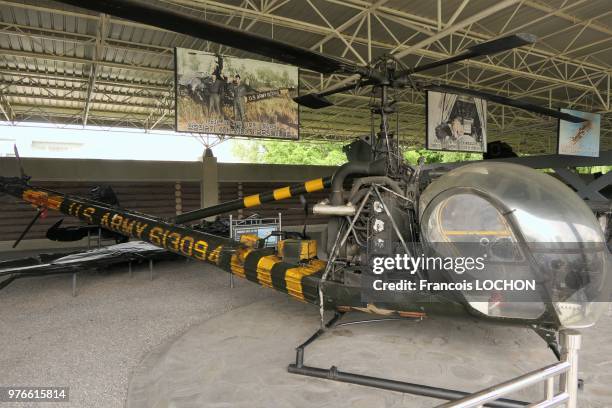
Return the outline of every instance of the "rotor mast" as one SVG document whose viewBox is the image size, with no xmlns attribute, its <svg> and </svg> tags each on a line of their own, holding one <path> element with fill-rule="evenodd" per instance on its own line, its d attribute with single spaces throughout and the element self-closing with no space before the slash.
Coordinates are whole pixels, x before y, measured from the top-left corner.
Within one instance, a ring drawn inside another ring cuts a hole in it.
<svg viewBox="0 0 612 408">
<path fill-rule="evenodd" d="M 396 112 L 395 102 L 389 95 L 389 90 L 392 85 L 393 78 L 395 71 L 394 59 L 384 56 L 377 65 L 382 69 L 376 77 L 379 78 L 376 85 L 373 88 L 373 94 L 375 97 L 378 90 L 380 99 L 378 104 L 374 104 L 371 109 L 372 115 L 378 115 L 380 120 L 378 133 L 371 136 L 374 160 L 384 157 L 387 161 L 387 173 L 393 173 L 398 170 L 397 166 L 394 166 L 393 153 L 399 155 L 399 151 L 395 151 L 399 146 L 397 139 L 399 135 L 390 133 L 389 124 L 389 115 Z M 396 141 L 392 140 L 395 135 Z"/>
</svg>

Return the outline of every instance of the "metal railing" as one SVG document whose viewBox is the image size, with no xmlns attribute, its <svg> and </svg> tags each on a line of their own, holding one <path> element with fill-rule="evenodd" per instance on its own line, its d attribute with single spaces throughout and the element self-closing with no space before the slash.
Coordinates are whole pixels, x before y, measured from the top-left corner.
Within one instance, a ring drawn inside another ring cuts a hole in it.
<svg viewBox="0 0 612 408">
<path fill-rule="evenodd" d="M 531 408 L 553 407 L 565 404 L 567 408 L 577 408 L 578 378 L 578 353 L 581 343 L 581 336 L 579 332 L 572 330 L 560 331 L 561 355 L 561 361 L 557 363 L 531 372 L 485 389 L 460 399 L 440 405 L 436 408 L 477 408 L 484 407 L 488 403 L 512 393 L 540 383 L 544 384 L 544 399 L 527 406 Z M 559 390 L 555 392 L 555 379 L 558 375 L 559 379 Z"/>
<path fill-rule="evenodd" d="M 282 230 L 282 214 L 278 212 L 278 217 L 259 218 L 259 217 L 235 218 L 230 214 L 230 238 L 236 241 L 240 241 L 240 236 L 244 234 L 254 234 L 261 238 L 266 238 L 273 232 Z M 276 236 L 270 236 L 266 241 L 266 247 L 277 246 L 278 237 Z"/>
</svg>

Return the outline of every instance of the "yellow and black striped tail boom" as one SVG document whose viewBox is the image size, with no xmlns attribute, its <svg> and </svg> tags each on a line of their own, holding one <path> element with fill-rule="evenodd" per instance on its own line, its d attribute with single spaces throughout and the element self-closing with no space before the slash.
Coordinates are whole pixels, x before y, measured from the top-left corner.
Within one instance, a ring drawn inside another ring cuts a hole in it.
<svg viewBox="0 0 612 408">
<path fill-rule="evenodd" d="M 256 283 L 288 294 L 297 299 L 318 304 L 318 285 L 326 263 L 315 258 L 299 265 L 284 262 L 272 248 L 255 249 L 229 239 L 210 234 L 187 227 L 170 223 L 156 217 L 116 207 L 100 202 L 76 196 L 64 194 L 41 188 L 32 187 L 20 178 L 0 177 L 0 193 L 6 193 L 33 205 L 35 208 L 55 210 L 83 221 L 140 240 L 144 241 L 185 257 L 215 265 L 228 272 Z"/>
</svg>

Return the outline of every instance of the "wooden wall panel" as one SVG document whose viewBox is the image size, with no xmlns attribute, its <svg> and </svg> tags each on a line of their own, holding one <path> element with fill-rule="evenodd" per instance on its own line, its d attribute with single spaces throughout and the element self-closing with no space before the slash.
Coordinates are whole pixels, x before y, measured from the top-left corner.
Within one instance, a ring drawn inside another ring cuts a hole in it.
<svg viewBox="0 0 612 408">
<path fill-rule="evenodd" d="M 116 193 L 122 207 L 165 218 L 173 217 L 176 213 L 176 182 L 120 182 L 98 183 L 55 181 L 57 182 L 33 182 L 34 185 L 65 193 L 87 197 L 94 186 L 104 184 L 110 185 Z M 35 214 L 35 208 L 9 196 L 0 196 L 0 241 L 12 241 L 16 239 Z M 246 217 L 255 213 L 265 217 L 276 217 L 279 211 L 283 213 L 283 225 L 302 225 L 304 220 L 302 206 L 298 197 L 266 204 L 259 207 L 233 212 L 233 216 Z M 287 185 L 286 183 L 262 182 L 241 183 L 233 182 L 224 182 L 219 184 L 219 201 L 223 202 L 253 194 L 269 191 Z M 43 239 L 48 228 L 60 219 L 64 218 L 63 226 L 80 225 L 80 220 L 49 210 L 47 219 L 39 219 L 27 235 L 26 239 Z M 200 208 L 200 183 L 192 181 L 180 182 L 180 194 L 182 213 Z M 309 204 L 312 205 L 328 196 L 328 192 L 324 191 L 305 195 Z M 327 218 L 309 215 L 307 224 L 319 224 L 327 222 Z"/>
<path fill-rule="evenodd" d="M 50 189 L 64 193 L 87 197 L 90 191 L 95 185 L 106 184 L 110 185 L 115 192 L 122 207 L 157 216 L 170 217 L 175 215 L 175 183 L 165 182 L 118 182 L 93 184 L 84 182 L 32 182 L 33 185 Z M 0 196 L 0 241 L 11 241 L 16 239 L 35 214 L 35 208 L 16 199 L 8 196 Z M 72 217 L 66 216 L 56 211 L 48 211 L 47 219 L 39 219 L 27 235 L 25 239 L 34 239 L 45 238 L 46 230 L 60 219 L 64 218 L 63 225 L 81 225 L 80 221 Z M 188 182 L 189 202 L 192 206 L 193 188 Z M 198 200 L 197 207 L 199 203 L 199 183 L 194 183 L 198 186 L 197 190 Z"/>
<path fill-rule="evenodd" d="M 181 182 L 182 191 L 183 211 L 184 212 L 192 211 L 200 208 L 200 182 Z"/>
</svg>

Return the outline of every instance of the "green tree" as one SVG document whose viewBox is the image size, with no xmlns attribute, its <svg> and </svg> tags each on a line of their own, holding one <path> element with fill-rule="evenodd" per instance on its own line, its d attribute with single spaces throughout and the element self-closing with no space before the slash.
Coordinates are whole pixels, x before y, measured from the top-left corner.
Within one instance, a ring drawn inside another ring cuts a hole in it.
<svg viewBox="0 0 612 408">
<path fill-rule="evenodd" d="M 467 161 L 482 160 L 482 154 L 480 153 L 447 152 L 437 151 L 432 151 L 424 149 L 408 150 L 404 154 L 405 159 L 411 164 L 416 164 L 419 157 L 422 156 L 425 158 L 425 163 L 445 163 L 463 161 Z"/>
<path fill-rule="evenodd" d="M 271 141 L 263 140 L 261 141 L 250 140 L 246 141 L 236 141 L 232 149 L 233 154 L 243 161 L 253 163 L 283 164 L 326 165 L 339 165 L 346 162 L 346 157 L 342 150 L 343 143 L 334 142 L 326 143 L 307 143 L 291 141 Z"/>
<path fill-rule="evenodd" d="M 338 142 L 316 143 L 285 141 L 251 140 L 243 141 L 235 141 L 232 149 L 233 153 L 244 162 L 276 164 L 339 165 L 346 162 L 346 157 L 341 148 L 347 143 Z M 482 160 L 482 154 L 478 153 L 444 152 L 418 149 L 404 152 L 405 159 L 411 164 L 416 164 L 419 157 L 424 155 L 426 163 L 440 163 L 464 161 Z"/>
<path fill-rule="evenodd" d="M 577 167 L 576 170 L 578 173 L 585 174 L 601 173 L 604 174 L 612 170 L 612 166 L 591 166 L 589 167 Z"/>
</svg>

